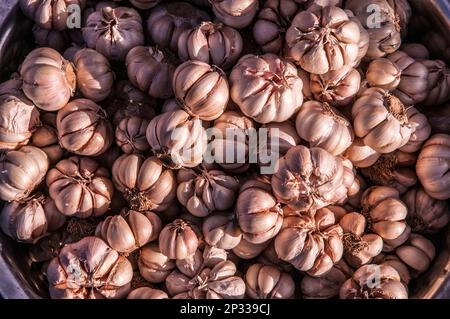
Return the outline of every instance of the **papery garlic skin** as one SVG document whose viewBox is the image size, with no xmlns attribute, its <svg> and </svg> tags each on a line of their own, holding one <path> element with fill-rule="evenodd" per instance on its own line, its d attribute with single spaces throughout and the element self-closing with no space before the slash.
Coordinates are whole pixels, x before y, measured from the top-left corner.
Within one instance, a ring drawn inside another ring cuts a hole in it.
<svg viewBox="0 0 450 319">
<path fill-rule="evenodd" d="M 363 140 L 357 137 L 356 137 L 351 145 L 347 149 L 344 154 L 344 157 L 350 160 L 354 166 L 361 168 L 369 167 L 373 165 L 377 161 L 381 154 L 372 149 L 370 146 L 365 145 Z"/>
<path fill-rule="evenodd" d="M 362 139 L 365 144 L 380 153 L 389 153 L 398 149 L 407 144 L 411 136 L 413 129 L 408 120 L 406 109 L 400 100 L 385 90 L 380 88 L 369 88 L 362 93 L 355 102 L 352 107 L 353 128 L 356 136 Z"/>
</svg>

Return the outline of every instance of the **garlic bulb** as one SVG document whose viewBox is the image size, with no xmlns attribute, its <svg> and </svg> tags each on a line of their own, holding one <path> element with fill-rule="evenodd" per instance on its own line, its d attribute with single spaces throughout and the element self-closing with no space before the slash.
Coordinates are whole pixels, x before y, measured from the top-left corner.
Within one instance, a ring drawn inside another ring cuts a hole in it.
<svg viewBox="0 0 450 319">
<path fill-rule="evenodd" d="M 47 277 L 50 287 L 50 296 L 54 299 L 116 299 L 126 297 L 130 289 L 130 283 L 132 279 L 133 272 L 131 264 L 126 257 L 120 255 L 102 240 L 96 237 L 87 236 L 78 242 L 64 246 L 60 252 L 58 257 L 53 258 L 48 267 L 47 272 Z"/>
<path fill-rule="evenodd" d="M 159 246 L 162 254 L 166 255 L 169 259 L 184 259 L 189 256 L 193 254 L 197 250 L 199 243 L 198 239 L 196 234 L 192 228 L 189 222 L 182 219 L 176 219 L 171 223 L 167 224 L 162 230 L 159 236 Z"/>
<path fill-rule="evenodd" d="M 276 267 L 259 264 L 255 263 L 249 267 L 245 275 L 246 293 L 251 299 L 289 299 L 294 296 L 295 286 L 294 281 L 290 274 L 282 271 Z"/>
<path fill-rule="evenodd" d="M 158 283 L 163 282 L 170 273 L 175 267 L 175 261 L 171 260 L 166 256 L 162 254 L 157 243 L 150 243 L 143 247 L 139 250 L 138 265 L 141 276 L 151 283 Z"/>
<path fill-rule="evenodd" d="M 74 156 L 61 160 L 56 166 L 49 171 L 46 178 L 46 183 L 49 189 L 49 195 L 55 202 L 56 206 L 61 213 L 67 216 L 75 216 L 81 218 L 96 217 L 105 213 L 109 208 L 114 193 L 114 189 L 107 169 L 101 166 L 93 159 L 86 157 L 79 157 Z"/>
<path fill-rule="evenodd" d="M 410 57 L 405 53 L 401 51 L 397 51 L 386 57 L 398 66 L 401 72 L 399 85 L 393 93 L 396 96 L 406 105 L 414 105 L 422 102 L 427 98 L 428 92 L 428 78 L 429 72 L 426 66 Z"/>
<path fill-rule="evenodd" d="M 230 75 L 231 91 L 231 97 L 245 115 L 255 120 L 256 122 L 264 124 L 271 122 L 282 122 L 287 120 L 299 110 L 303 102 L 303 97 L 302 90 L 303 84 L 294 65 L 284 60 L 273 54 L 266 54 L 259 56 L 249 54 L 242 57 L 234 67 Z"/>
<path fill-rule="evenodd" d="M 450 175 L 448 169 L 450 161 L 449 153 L 450 143 L 450 136 L 445 134 L 435 134 L 424 144 L 417 160 L 416 171 L 419 180 L 427 193 L 433 198 L 441 200 L 445 200 L 450 198 L 450 187 L 448 187 L 450 182 Z"/>
<path fill-rule="evenodd" d="M 37 194 L 32 196 L 24 201 L 20 202 L 13 201 L 5 204 L 0 215 L 0 227 L 5 234 L 14 239 L 20 242 L 31 243 L 35 243 L 41 238 L 58 229 L 65 223 L 66 219 L 58 210 L 51 199 L 46 198 L 41 194 Z"/>
<path fill-rule="evenodd" d="M 393 267 L 386 265 L 379 265 L 372 264 L 368 265 L 365 265 L 356 270 L 352 277 L 349 279 L 341 286 L 339 295 L 341 299 L 408 299 L 408 292 L 406 286 L 401 281 L 400 275 L 398 273 Z"/>
<path fill-rule="evenodd" d="M 187 112 L 194 116 L 198 116 L 201 120 L 210 121 L 218 118 L 224 111 L 227 105 L 229 98 L 229 88 L 226 76 L 222 70 L 218 68 L 200 61 L 189 60 L 177 67 L 173 76 L 173 87 L 176 98 Z"/>
<path fill-rule="evenodd" d="M 351 185 L 344 184 L 344 177 L 345 173 L 343 162 L 341 158 L 337 158 L 320 148 L 316 147 L 309 149 L 304 146 L 297 146 L 290 149 L 278 162 L 278 171 L 271 177 L 271 183 L 274 194 L 279 202 L 287 205 L 292 209 L 304 212 L 321 208 L 338 202 L 347 196 L 348 189 Z"/>
<path fill-rule="evenodd" d="M 101 101 L 107 98 L 111 93 L 115 77 L 115 75 L 108 60 L 103 55 L 92 49 L 81 49 L 76 52 L 72 60 L 75 67 L 77 78 L 77 86 L 85 98 L 89 99 L 95 102 Z"/>
<path fill-rule="evenodd" d="M 253 37 L 264 53 L 276 53 L 280 52 L 284 44 L 284 35 L 293 17 L 298 12 L 298 4 L 293 0 L 267 0 L 262 8 L 259 12 L 253 28 Z"/>
<path fill-rule="evenodd" d="M 286 53 L 287 57 L 297 63 L 306 71 L 315 74 L 322 74 L 339 69 L 345 66 L 354 65 L 358 58 L 359 51 L 360 33 L 358 24 L 350 20 L 346 12 L 342 9 L 334 6 L 322 7 L 314 5 L 306 10 L 298 13 L 294 18 L 291 25 L 286 33 Z"/>
<path fill-rule="evenodd" d="M 235 212 L 244 239 L 254 244 L 261 244 L 276 236 L 280 229 L 283 221 L 283 212 L 272 193 L 268 182 L 257 180 L 251 180 L 242 185 L 236 204 Z"/>
<path fill-rule="evenodd" d="M 212 0 L 211 3 L 213 11 L 218 20 L 219 20 L 225 24 L 238 29 L 244 28 L 250 25 L 258 10 L 258 0 Z"/>
<path fill-rule="evenodd" d="M 315 101 L 309 101 L 304 103 L 296 118 L 296 128 L 300 137 L 308 142 L 311 147 L 320 147 L 333 155 L 337 155 L 341 154 L 352 144 L 354 135 L 351 124 L 338 110 L 326 103 L 322 103 Z"/>
<path fill-rule="evenodd" d="M 183 110 L 175 110 L 160 114 L 150 121 L 146 134 L 147 140 L 152 150 L 165 166 L 176 169 L 183 167 L 191 168 L 200 164 L 203 160 L 203 156 L 207 146 L 207 136 L 201 122 L 198 118 L 192 117 Z"/>
<path fill-rule="evenodd" d="M 146 136 L 146 132 L 148 125 L 149 121 L 145 119 L 135 116 L 131 116 L 129 117 L 124 117 L 119 123 L 117 127 L 115 132 L 116 144 L 121 148 L 123 152 L 128 153 L 142 153 L 147 151 L 150 147 L 147 141 Z"/>
<path fill-rule="evenodd" d="M 223 211 L 229 209 L 234 204 L 237 192 L 239 188 L 239 182 L 235 177 L 229 176 L 223 172 L 216 170 L 194 169 L 183 169 L 178 171 L 177 178 L 178 185 L 177 190 L 177 197 L 179 201 L 192 215 L 200 217 L 205 217 L 215 211 Z"/>
<path fill-rule="evenodd" d="M 389 153 L 398 149 L 407 144 L 411 136 L 413 129 L 409 121 L 405 107 L 401 101 L 387 91 L 380 88 L 370 88 L 363 91 L 353 105 L 352 109 L 353 127 L 356 136 L 362 139 L 365 144 L 380 153 Z"/>
<path fill-rule="evenodd" d="M 384 243 L 383 248 L 384 251 L 391 251 L 402 244 L 408 239 L 411 229 L 405 220 L 409 211 L 406 206 L 400 199 L 400 195 L 398 191 L 392 187 L 380 186 L 372 186 L 363 193 L 361 201 L 362 210 L 361 212 L 365 217 L 369 230 L 382 238 Z"/>
<path fill-rule="evenodd" d="M 185 2 L 173 2 L 171 3 L 165 3 L 157 6 L 152 9 L 147 20 L 147 30 L 151 41 L 159 47 L 165 49 L 167 48 L 174 52 L 178 52 L 178 41 L 180 36 L 184 31 L 195 27 L 203 21 L 209 21 L 210 19 L 208 14 Z"/>
<path fill-rule="evenodd" d="M 228 260 L 224 260 L 214 265 L 206 265 L 200 268 L 200 271 L 193 276 L 189 276 L 177 270 L 171 273 L 166 279 L 165 283 L 168 290 L 169 294 L 177 298 L 204 299 L 243 299 L 245 291 L 245 283 L 240 277 L 236 275 L 237 270 L 235 264 Z"/>
<path fill-rule="evenodd" d="M 124 194 L 125 199 L 128 201 L 131 209 L 139 211 L 146 211 L 153 210 L 157 212 L 163 211 L 169 207 L 176 195 L 176 180 L 172 171 L 164 169 L 162 164 L 157 158 L 153 157 L 146 158 L 142 155 L 138 154 L 124 154 L 115 161 L 112 168 L 112 175 L 114 184 L 117 190 Z"/>
<path fill-rule="evenodd" d="M 32 102 L 25 98 L 20 98 L 10 94 L 3 95 L 0 95 L 0 150 L 3 151 L 11 149 L 15 149 L 23 145 L 26 145 L 32 135 L 38 127 L 39 123 L 39 112 Z"/>
<path fill-rule="evenodd" d="M 139 212 L 131 210 L 123 209 L 119 215 L 111 216 L 108 217 L 97 225 L 96 232 L 96 236 L 103 239 L 108 243 L 110 247 L 121 253 L 129 253 L 158 238 L 160 232 L 162 228 L 162 223 L 160 218 L 154 212 Z"/>
<path fill-rule="evenodd" d="M 335 217 L 332 211 L 327 209 L 318 209 L 314 216 L 306 214 L 292 214 L 286 217 L 283 221 L 283 225 L 274 242 L 276 252 L 279 258 L 290 263 L 297 269 L 301 271 L 306 271 L 309 275 L 316 276 L 320 276 L 331 270 L 332 266 L 342 258 L 343 252 L 343 245 L 342 241 L 343 229 L 335 222 Z"/>
<path fill-rule="evenodd" d="M 0 155 L 0 199 L 6 201 L 20 201 L 27 198 L 44 179 L 49 167 L 49 161 L 45 152 L 34 146 L 24 146 L 16 150 L 11 150 Z"/>
<path fill-rule="evenodd" d="M 75 154 L 87 156 L 95 156 L 103 153 L 111 146 L 113 139 L 113 134 L 111 125 L 107 119 L 106 112 L 98 105 L 92 101 L 87 99 L 77 99 L 70 102 L 58 111 L 56 122 L 59 140 L 62 147 Z"/>
<path fill-rule="evenodd" d="M 173 96 L 172 82 L 174 73 L 176 66 L 176 62 L 169 52 L 162 51 L 156 47 L 149 47 L 137 46 L 130 50 L 126 57 L 126 64 L 128 75 L 130 82 L 142 91 L 147 92 L 151 96 L 157 98 L 168 98 Z"/>
<path fill-rule="evenodd" d="M 180 36 L 178 40 L 178 56 L 184 61 L 191 59 L 200 61 L 217 66 L 224 69 L 228 69 L 234 65 L 240 56 L 243 49 L 243 41 L 239 32 L 230 27 L 215 23 L 209 22 L 204 22 L 192 29 L 184 31 Z"/>
<path fill-rule="evenodd" d="M 432 242 L 426 238 L 421 235 L 417 234 L 411 234 L 411 235 L 407 242 L 403 245 L 397 248 L 395 252 L 399 259 L 405 263 L 412 271 L 412 276 L 416 277 L 427 270 L 435 257 L 436 253 L 436 249 Z"/>
<path fill-rule="evenodd" d="M 19 70 L 23 83 L 22 89 L 25 95 L 39 108 L 46 111 L 56 111 L 64 107 L 73 95 L 76 87 L 76 76 L 72 65 L 66 60 L 56 51 L 50 48 L 37 48 L 27 55 Z"/>
<path fill-rule="evenodd" d="M 437 233 L 449 223 L 450 219 L 450 211 L 446 201 L 436 200 L 428 195 L 423 188 L 419 187 L 412 188 L 403 195 L 402 200 L 408 208 L 408 215 L 407 220 L 409 225 L 411 225 L 412 231 L 423 233 Z"/>
<path fill-rule="evenodd" d="M 70 20 L 67 19 L 70 17 L 70 6 L 77 6 L 81 12 L 86 6 L 86 0 L 61 0 L 57 1 L 35 0 L 20 0 L 20 7 L 25 15 L 37 23 L 40 27 L 48 30 L 52 29 L 60 31 L 70 28 Z"/>
<path fill-rule="evenodd" d="M 128 53 L 133 47 L 143 45 L 144 43 L 144 37 L 141 16 L 137 11 L 131 8 L 123 7 L 118 7 L 114 8 L 106 6 L 90 14 L 87 19 L 85 26 L 82 30 L 84 39 L 88 47 L 94 49 L 109 59 L 123 61 Z"/>
<path fill-rule="evenodd" d="M 310 89 L 316 100 L 328 103 L 336 107 L 349 105 L 360 89 L 361 77 L 360 73 L 355 69 L 349 66 L 342 67 L 343 68 L 320 75 L 315 74 L 311 74 L 310 81 Z"/>
<path fill-rule="evenodd" d="M 425 60 L 420 62 L 427 67 L 428 71 L 428 83 L 427 90 L 428 94 L 426 100 L 422 103 L 426 106 L 429 106 L 442 104 L 450 100 L 450 70 L 442 60 Z"/>
</svg>

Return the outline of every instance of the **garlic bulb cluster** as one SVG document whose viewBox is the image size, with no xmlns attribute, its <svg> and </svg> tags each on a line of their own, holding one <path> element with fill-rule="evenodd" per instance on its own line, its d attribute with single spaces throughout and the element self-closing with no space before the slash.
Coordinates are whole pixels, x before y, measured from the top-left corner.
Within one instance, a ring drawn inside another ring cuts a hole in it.
<svg viewBox="0 0 450 319">
<path fill-rule="evenodd" d="M 427 296 L 422 291 L 435 291 L 441 280 L 426 288 L 448 259 L 448 243 L 442 240 L 450 222 L 450 72 L 448 43 L 418 4 L 408 0 L 114 0 L 16 0 L 24 14 L 23 28 L 31 29 L 31 43 L 18 43 L 15 32 L 2 34 L 2 46 L 10 49 L 0 60 L 3 81 L 0 86 L 0 238 L 17 243 L 17 256 L 26 256 L 29 273 L 19 276 L 33 283 L 37 274 L 40 292 L 46 283 L 51 298 L 82 299 L 116 298 L 139 299 L 374 299 L 412 298 Z M 23 264 L 6 249 L 2 257 Z"/>
</svg>

